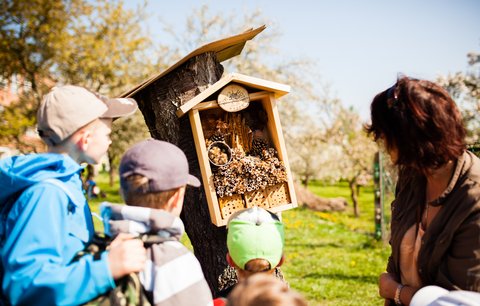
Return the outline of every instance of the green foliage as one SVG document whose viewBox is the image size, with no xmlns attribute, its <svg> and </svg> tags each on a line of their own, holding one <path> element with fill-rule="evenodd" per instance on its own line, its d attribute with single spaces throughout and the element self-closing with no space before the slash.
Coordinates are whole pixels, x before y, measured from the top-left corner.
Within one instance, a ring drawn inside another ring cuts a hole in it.
<svg viewBox="0 0 480 306">
<path fill-rule="evenodd" d="M 35 124 L 36 110 L 42 96 L 56 83 L 69 83 L 82 86 L 109 96 L 115 96 L 146 78 L 154 67 L 149 61 L 146 54 L 151 46 L 151 42 L 139 25 L 144 17 L 144 6 L 140 6 L 136 9 L 126 9 L 122 0 L 101 0 L 97 1 L 75 0 L 50 1 L 44 0 L 26 1 L 22 0 L 8 0 L 0 4 L 0 64 L 2 68 L 2 80 L 18 79 L 21 87 L 19 100 L 4 109 L 0 123 L 0 144 L 16 144 L 18 149 L 30 152 L 33 148 L 22 142 L 22 137 L 27 130 L 33 130 Z M 133 143 L 148 136 L 142 116 L 138 115 L 126 120 L 119 121 L 114 124 L 112 149 L 109 155 L 115 168 L 120 155 Z"/>
<path fill-rule="evenodd" d="M 35 123 L 35 114 L 32 114 L 34 108 L 30 107 L 19 107 L 20 102 L 5 107 L 2 113 L 0 121 L 0 145 L 5 145 L 14 142 L 21 142 L 20 136 L 25 134 L 28 128 L 33 126 Z"/>
<path fill-rule="evenodd" d="M 2 120 L 0 124 L 0 143 L 17 144 L 17 149 L 24 151 L 30 151 L 35 148 L 25 144 L 21 138 L 27 130 L 34 127 L 36 110 L 42 96 L 47 90 L 47 83 L 52 84 L 51 72 L 56 63 L 60 51 L 68 46 L 66 42 L 66 30 L 70 21 L 82 11 L 81 1 L 77 0 L 51 1 L 47 0 L 4 0 L 0 5 L 0 80 L 4 83 L 14 80 L 19 88 L 20 99 L 7 107 L 2 114 Z"/>
<path fill-rule="evenodd" d="M 119 94 L 146 77 L 146 67 L 148 63 L 145 53 L 152 43 L 140 27 L 141 21 L 145 16 L 144 8 L 140 7 L 135 10 L 124 9 L 123 1 L 100 0 L 93 2 L 88 2 L 86 13 L 72 22 L 68 34 L 69 47 L 60 49 L 56 72 L 60 79 L 67 83 L 79 84 L 96 91 L 111 95 Z"/>
<path fill-rule="evenodd" d="M 80 0 L 51 1 L 47 0 L 4 0 L 0 6 L 0 65 L 2 69 L 2 77 L 6 79 L 13 75 L 18 74 L 31 83 L 32 89 L 36 91 L 36 82 L 49 77 L 50 68 L 54 65 L 58 54 L 65 45 L 66 28 L 70 22 L 78 13 L 82 13 Z"/>
</svg>

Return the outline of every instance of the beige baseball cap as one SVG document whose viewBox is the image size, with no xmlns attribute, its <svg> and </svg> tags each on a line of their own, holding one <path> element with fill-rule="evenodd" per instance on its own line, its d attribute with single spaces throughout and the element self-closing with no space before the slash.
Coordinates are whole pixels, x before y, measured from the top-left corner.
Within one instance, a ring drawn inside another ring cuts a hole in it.
<svg viewBox="0 0 480 306">
<path fill-rule="evenodd" d="M 98 118 L 117 118 L 133 114 L 138 108 L 136 101 L 130 98 L 108 98 L 88 90 L 82 87 L 71 85 L 53 87 L 49 93 L 45 95 L 37 112 L 37 127 L 40 137 L 50 146 L 59 144 L 70 136 L 82 127 Z"/>
</svg>

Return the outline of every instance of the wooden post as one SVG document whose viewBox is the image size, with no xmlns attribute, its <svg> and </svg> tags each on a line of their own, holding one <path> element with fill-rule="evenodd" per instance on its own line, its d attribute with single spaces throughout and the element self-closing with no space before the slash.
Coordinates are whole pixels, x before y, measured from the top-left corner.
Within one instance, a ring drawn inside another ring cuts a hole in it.
<svg viewBox="0 0 480 306">
<path fill-rule="evenodd" d="M 374 162 L 374 202 L 375 210 L 374 208 L 375 234 L 375 238 L 378 240 L 384 240 L 385 238 L 384 210 L 384 195 L 383 176 L 383 172 L 382 157 L 380 152 L 375 153 Z"/>
<path fill-rule="evenodd" d="M 206 52 L 191 58 L 171 72 L 157 80 L 133 96 L 138 103 L 147 125 L 153 138 L 170 142 L 180 147 L 186 155 L 189 163 L 190 173 L 200 179 L 201 175 L 199 164 L 188 116 L 177 117 L 176 112 L 179 107 L 220 79 L 223 72 L 223 66 L 218 62 L 215 52 Z M 185 224 L 186 232 L 190 239 L 196 256 L 201 264 L 206 279 L 214 295 L 225 285 L 228 286 L 235 281 L 235 274 L 226 261 L 226 227 L 217 227 L 211 223 L 206 196 L 202 187 L 198 188 L 187 187 L 181 218 Z M 222 276 L 223 281 L 219 281 L 219 276 Z"/>
</svg>

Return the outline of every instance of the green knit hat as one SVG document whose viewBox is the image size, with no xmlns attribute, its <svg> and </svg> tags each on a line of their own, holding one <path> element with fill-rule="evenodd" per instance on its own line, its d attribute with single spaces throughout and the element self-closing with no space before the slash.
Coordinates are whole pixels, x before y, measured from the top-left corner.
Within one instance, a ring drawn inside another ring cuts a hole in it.
<svg viewBox="0 0 480 306">
<path fill-rule="evenodd" d="M 230 256 L 235 264 L 242 269 L 245 269 L 245 265 L 252 259 L 264 259 L 268 261 L 273 269 L 279 264 L 283 254 L 284 240 L 284 227 L 276 215 L 256 206 L 255 206 L 232 215 L 227 226 L 228 230 L 227 237 L 227 245 Z"/>
</svg>

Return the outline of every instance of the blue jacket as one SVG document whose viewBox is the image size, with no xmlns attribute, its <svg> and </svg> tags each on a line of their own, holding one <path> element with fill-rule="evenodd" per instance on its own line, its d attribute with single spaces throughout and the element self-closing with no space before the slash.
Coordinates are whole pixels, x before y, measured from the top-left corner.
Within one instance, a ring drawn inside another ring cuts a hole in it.
<svg viewBox="0 0 480 306">
<path fill-rule="evenodd" d="M 8 214 L 5 224 L 0 224 L 0 237 L 4 237 L 0 243 L 1 267 L 4 271 L 1 290 L 13 305 L 75 305 L 84 303 L 116 286 L 115 285 L 107 261 L 107 252 L 103 253 L 100 259 L 94 260 L 92 256 L 84 256 L 79 261 L 71 262 L 74 255 L 86 246 L 94 232 L 90 211 L 81 187 L 80 171 L 83 168 L 68 156 L 57 154 L 47 153 L 13 157 L 0 160 L 0 208 L 12 196 L 19 191 L 24 190 Z M 60 180 L 70 193 L 70 197 L 59 187 L 43 180 L 52 178 Z"/>
</svg>

